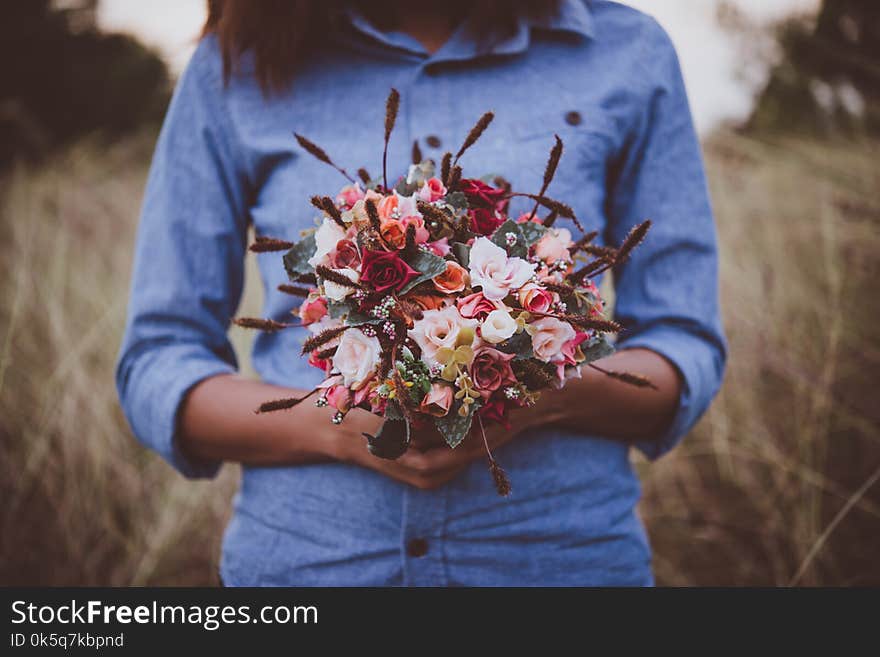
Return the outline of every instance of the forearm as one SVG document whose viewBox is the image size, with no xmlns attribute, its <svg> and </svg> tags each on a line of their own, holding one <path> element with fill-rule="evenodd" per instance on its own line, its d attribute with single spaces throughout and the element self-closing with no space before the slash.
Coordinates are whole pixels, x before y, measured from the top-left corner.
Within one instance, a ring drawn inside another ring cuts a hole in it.
<svg viewBox="0 0 880 657">
<path fill-rule="evenodd" d="M 678 406 L 682 383 L 675 366 L 655 352 L 645 349 L 620 350 L 611 356 L 596 363 L 604 369 L 637 373 L 648 377 L 658 389 L 640 388 L 615 380 L 588 366 L 582 366 L 582 378 L 570 379 L 562 390 L 545 392 L 534 407 L 526 410 L 531 425 L 554 425 L 608 437 L 628 440 L 649 438 L 660 435 L 669 425 Z"/>
<path fill-rule="evenodd" d="M 361 440 L 360 431 L 374 430 L 375 421 L 367 412 L 354 410 L 342 425 L 332 425 L 328 408 L 318 408 L 309 400 L 288 410 L 259 414 L 253 412 L 261 403 L 275 399 L 303 396 L 307 391 L 275 386 L 234 375 L 224 375 L 206 379 L 192 389 L 186 399 L 180 413 L 179 436 L 181 449 L 190 456 L 202 459 L 236 461 L 251 465 L 291 465 L 333 460 L 340 441 L 349 438 Z"/>
</svg>

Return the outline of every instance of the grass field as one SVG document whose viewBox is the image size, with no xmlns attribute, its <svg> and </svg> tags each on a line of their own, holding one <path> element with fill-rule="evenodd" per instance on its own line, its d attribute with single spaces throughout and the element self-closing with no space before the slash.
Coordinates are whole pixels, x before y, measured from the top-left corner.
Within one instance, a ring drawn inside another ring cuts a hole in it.
<svg viewBox="0 0 880 657">
<path fill-rule="evenodd" d="M 880 143 L 826 144 L 793 139 L 765 140 L 723 132 L 705 146 L 722 244 L 722 292 L 731 353 L 725 385 L 715 405 L 681 447 L 655 465 L 639 463 L 646 489 L 641 509 L 653 539 L 658 583 L 670 585 L 880 585 L 880 411 L 876 402 L 880 348 L 880 298 L 874 286 L 880 277 Z M 36 170 L 14 169 L 0 180 L 0 517 L 0 584 L 198 585 L 214 583 L 219 544 L 238 470 L 228 465 L 215 482 L 187 482 L 132 440 L 117 404 L 113 380 L 114 359 L 123 328 L 131 254 L 139 202 L 154 134 L 147 134 L 108 148 L 85 142 Z M 257 294 L 252 265 L 245 305 L 256 313 Z M 242 354 L 247 351 L 247 335 L 232 333 Z"/>
</svg>

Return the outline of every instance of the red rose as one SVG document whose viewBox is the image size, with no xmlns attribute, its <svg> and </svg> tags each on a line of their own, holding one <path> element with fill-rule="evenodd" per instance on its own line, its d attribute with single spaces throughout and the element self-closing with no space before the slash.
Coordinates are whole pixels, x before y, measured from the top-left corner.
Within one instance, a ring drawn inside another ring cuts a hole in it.
<svg viewBox="0 0 880 657">
<path fill-rule="evenodd" d="M 338 241 L 335 249 L 328 254 L 330 261 L 330 266 L 335 269 L 351 268 L 356 269 L 360 260 L 360 256 L 357 247 L 353 241 L 348 239 L 343 239 Z"/>
<path fill-rule="evenodd" d="M 486 402 L 478 411 L 479 415 L 485 420 L 490 422 L 493 421 L 500 424 L 509 430 L 511 426 L 506 417 L 508 408 L 504 400 L 495 398 Z"/>
<path fill-rule="evenodd" d="M 471 377 L 476 388 L 487 397 L 490 393 L 498 390 L 503 386 L 515 384 L 517 380 L 511 368 L 510 361 L 514 358 L 514 354 L 507 354 L 490 347 L 480 347 L 475 352 L 474 359 L 469 369 Z"/>
<path fill-rule="evenodd" d="M 459 185 L 459 189 L 465 194 L 469 206 L 474 207 L 480 207 L 503 210 L 506 203 L 506 190 L 493 187 L 477 179 L 462 179 Z"/>
<path fill-rule="evenodd" d="M 480 207 L 469 211 L 471 229 L 477 234 L 485 236 L 492 235 L 495 231 L 504 221 L 503 215 L 497 215 L 494 209 Z"/>
<path fill-rule="evenodd" d="M 390 290 L 397 290 L 419 276 L 419 272 L 413 269 L 404 261 L 400 258 L 397 252 L 373 251 L 367 250 L 363 256 L 361 277 L 360 281 L 370 286 L 377 292 L 382 292 Z"/>
</svg>

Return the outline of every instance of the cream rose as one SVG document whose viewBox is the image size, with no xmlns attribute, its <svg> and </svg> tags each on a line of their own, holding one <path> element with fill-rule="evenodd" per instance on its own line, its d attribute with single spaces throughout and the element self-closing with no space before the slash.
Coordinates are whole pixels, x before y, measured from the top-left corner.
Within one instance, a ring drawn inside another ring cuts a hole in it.
<svg viewBox="0 0 880 657">
<path fill-rule="evenodd" d="M 334 301 L 341 301 L 355 291 L 354 288 L 342 285 L 333 281 L 325 280 L 323 284 L 325 295 L 330 299 Z M 359 276 L 358 272 L 353 269 L 345 268 L 337 269 L 333 270 L 354 282 L 358 282 Z"/>
<path fill-rule="evenodd" d="M 508 311 L 502 309 L 498 309 L 489 313 L 481 325 L 481 336 L 483 340 L 492 344 L 497 344 L 509 338 L 516 332 L 517 324 Z"/>
<path fill-rule="evenodd" d="M 507 252 L 483 236 L 475 240 L 471 249 L 469 264 L 472 286 L 481 286 L 483 294 L 488 300 L 500 300 L 507 296 L 510 292 L 515 291 L 526 283 L 534 274 L 537 265 L 528 262 L 518 257 L 508 257 Z"/>
<path fill-rule="evenodd" d="M 445 347 L 453 350 L 456 346 L 460 346 L 459 337 L 469 346 L 473 344 L 475 333 L 474 329 L 478 323 L 476 320 L 463 318 L 455 306 L 451 305 L 441 309 L 424 311 L 422 319 L 415 322 L 408 334 L 420 347 L 423 361 L 430 365 L 437 364 L 435 356 L 438 350 Z M 470 337 L 466 331 L 462 333 L 462 329 L 470 329 Z"/>
<path fill-rule="evenodd" d="M 307 262 L 313 267 L 322 264 L 326 264 L 326 260 L 328 255 L 336 246 L 339 241 L 345 238 L 346 234 L 342 227 L 337 224 L 331 219 L 325 217 L 320 226 L 315 233 L 316 250 L 314 255 Z"/>
<path fill-rule="evenodd" d="M 526 331 L 531 335 L 534 357 L 545 362 L 564 360 L 563 348 L 566 343 L 574 338 L 576 334 L 575 330 L 567 323 L 552 317 L 546 317 L 526 325 Z"/>
<path fill-rule="evenodd" d="M 380 361 L 380 343 L 376 337 L 369 337 L 357 329 L 349 329 L 343 333 L 336 352 L 332 359 L 334 366 L 343 377 L 343 384 L 353 390 L 359 390 L 372 377 Z"/>
</svg>

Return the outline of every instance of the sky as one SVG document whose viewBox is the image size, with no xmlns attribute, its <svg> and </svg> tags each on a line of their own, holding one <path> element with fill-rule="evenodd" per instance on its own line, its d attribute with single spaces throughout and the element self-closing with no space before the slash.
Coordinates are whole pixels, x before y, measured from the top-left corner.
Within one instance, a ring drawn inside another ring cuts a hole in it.
<svg viewBox="0 0 880 657">
<path fill-rule="evenodd" d="M 623 4 L 628 4 L 655 17 L 669 33 L 677 48 L 698 130 L 704 134 L 723 122 L 744 118 L 749 110 L 757 82 L 752 76 L 748 82 L 739 75 L 742 52 L 734 39 L 717 24 L 717 11 L 723 0 L 626 0 Z M 105 30 L 132 32 L 163 53 L 174 71 L 182 70 L 193 49 L 205 16 L 205 0 L 101 0 L 99 7 L 99 21 Z M 760 23 L 776 20 L 792 12 L 814 11 L 820 0 L 728 0 L 731 4 L 751 20 Z"/>
</svg>

